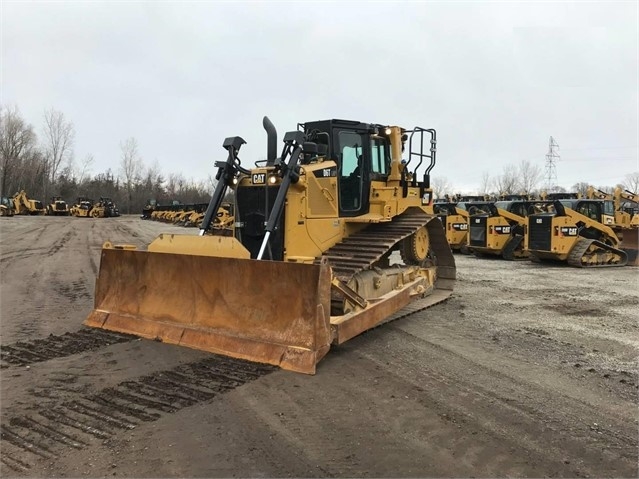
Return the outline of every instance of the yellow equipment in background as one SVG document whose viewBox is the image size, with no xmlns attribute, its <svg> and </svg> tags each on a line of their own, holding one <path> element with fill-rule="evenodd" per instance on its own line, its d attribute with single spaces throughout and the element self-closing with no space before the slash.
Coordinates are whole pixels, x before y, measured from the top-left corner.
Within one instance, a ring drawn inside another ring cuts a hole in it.
<svg viewBox="0 0 639 479">
<path fill-rule="evenodd" d="M 587 191 L 586 198 L 603 200 L 614 203 L 614 220 L 611 227 L 621 242 L 621 248 L 625 250 L 628 255 L 628 264 L 632 266 L 639 266 L 639 195 L 628 190 L 616 187 L 612 193 L 607 193 L 590 186 Z"/>
<path fill-rule="evenodd" d="M 6 216 L 10 217 L 15 215 L 15 208 L 13 198 L 9 197 L 4 197 L 4 196 L 0 198 L 0 216 Z"/>
<path fill-rule="evenodd" d="M 46 215 L 65 216 L 70 216 L 70 210 L 68 204 L 59 196 L 53 196 L 50 202 L 46 208 Z"/>
<path fill-rule="evenodd" d="M 162 234 L 144 251 L 104 244 L 95 296 L 95 307 L 84 324 L 279 366 L 304 373 L 315 373 L 316 364 L 332 347 L 388 320 L 413 300 L 417 310 L 445 300 L 451 294 L 455 277 L 455 264 L 440 221 L 426 210 L 433 208 L 429 174 L 435 163 L 436 130 L 419 128 L 408 130 L 398 127 L 341 120 L 311 121 L 284 135 L 284 148 L 277 158 L 276 130 L 266 116 L 263 123 L 268 135 L 268 159 L 249 170 L 242 167 L 238 153 L 244 141 L 239 137 L 226 138 L 223 145 L 229 154 L 226 161 L 216 163 L 218 183 L 197 236 Z M 233 236 L 205 235 L 229 187 L 235 190 Z M 418 179 L 418 167 L 426 165 L 422 179 Z M 404 163 L 401 155 L 406 146 L 408 158 Z M 424 151 L 424 141 L 430 142 L 430 150 Z"/>
<path fill-rule="evenodd" d="M 78 197 L 75 203 L 71 206 L 70 211 L 70 215 L 77 217 L 90 217 L 90 214 L 93 207 L 94 202 L 90 199 L 85 197 Z"/>
<path fill-rule="evenodd" d="M 29 199 L 25 191 L 23 190 L 13 196 L 13 201 L 15 210 L 15 214 L 22 215 L 45 215 L 45 209 L 41 201 L 32 199 Z"/>
<path fill-rule="evenodd" d="M 528 214 L 547 212 L 548 207 L 552 202 L 537 200 L 508 200 L 488 204 L 482 209 L 486 210 L 470 216 L 470 247 L 475 255 L 480 256 L 486 255 L 491 256 L 496 256 L 509 260 L 527 259 L 529 255 L 524 246 L 524 237 Z"/>
<path fill-rule="evenodd" d="M 612 201 L 567 199 L 553 202 L 554 211 L 530 215 L 528 217 L 525 246 L 533 260 L 552 260 L 565 261 L 571 266 L 584 267 L 625 266 L 628 261 L 628 254 L 620 248 L 620 241 L 609 225 L 614 225 L 614 209 Z"/>
<path fill-rule="evenodd" d="M 454 202 L 435 202 L 433 205 L 433 211 L 440 219 L 444 227 L 447 240 L 452 251 L 457 252 L 466 252 L 468 244 L 468 212 L 460 207 Z"/>
</svg>

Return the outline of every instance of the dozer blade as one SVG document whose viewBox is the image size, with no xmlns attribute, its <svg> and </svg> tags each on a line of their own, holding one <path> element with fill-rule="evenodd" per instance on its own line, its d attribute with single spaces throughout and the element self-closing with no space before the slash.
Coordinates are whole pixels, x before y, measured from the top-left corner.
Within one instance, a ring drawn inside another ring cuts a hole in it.
<svg viewBox="0 0 639 479">
<path fill-rule="evenodd" d="M 328 351 L 331 341 L 330 308 L 331 270 L 327 264 L 316 265 L 204 256 L 110 248 L 105 246 L 102 252 L 100 270 L 96 285 L 94 309 L 85 321 L 86 325 L 140 336 L 239 358 L 276 365 L 294 371 L 313 374 L 317 363 Z"/>
<path fill-rule="evenodd" d="M 620 248 L 625 251 L 628 257 L 628 266 L 639 266 L 639 228 L 635 227 L 633 228 L 629 228 L 623 229 L 621 234 L 622 238 Z"/>
</svg>

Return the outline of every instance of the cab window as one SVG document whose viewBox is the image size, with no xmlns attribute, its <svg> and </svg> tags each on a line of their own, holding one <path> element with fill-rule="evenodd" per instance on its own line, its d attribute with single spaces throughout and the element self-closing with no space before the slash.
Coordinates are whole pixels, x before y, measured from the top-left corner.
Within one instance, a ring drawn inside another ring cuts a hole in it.
<svg viewBox="0 0 639 479">
<path fill-rule="evenodd" d="M 615 213 L 613 201 L 604 201 L 604 213 L 605 215 L 614 216 Z"/>
<path fill-rule="evenodd" d="M 380 138 L 371 138 L 371 171 L 373 174 L 386 175 L 388 174 L 389 164 L 390 163 L 389 159 L 390 157 L 387 144 L 385 140 Z"/>
<path fill-rule="evenodd" d="M 582 203 L 578 208 L 578 212 L 587 217 L 595 221 L 600 221 L 599 213 L 599 209 L 597 203 Z"/>
</svg>

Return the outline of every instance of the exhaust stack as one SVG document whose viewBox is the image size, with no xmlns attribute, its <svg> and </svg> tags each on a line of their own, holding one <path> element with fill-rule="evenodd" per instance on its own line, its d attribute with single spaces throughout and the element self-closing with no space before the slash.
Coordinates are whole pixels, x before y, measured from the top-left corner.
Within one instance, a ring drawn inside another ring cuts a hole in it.
<svg viewBox="0 0 639 479">
<path fill-rule="evenodd" d="M 263 121 L 263 126 L 266 131 L 267 135 L 267 166 L 273 166 L 275 161 L 277 157 L 277 133 L 275 128 L 273 124 L 267 116 L 264 116 Z"/>
</svg>

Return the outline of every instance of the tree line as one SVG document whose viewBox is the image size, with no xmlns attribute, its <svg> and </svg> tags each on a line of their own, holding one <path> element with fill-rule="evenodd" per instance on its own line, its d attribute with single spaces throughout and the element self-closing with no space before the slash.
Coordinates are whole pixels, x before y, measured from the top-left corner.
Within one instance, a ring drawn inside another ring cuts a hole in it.
<svg viewBox="0 0 639 479">
<path fill-rule="evenodd" d="M 135 213 L 141 211 L 148 199 L 156 199 L 161 204 L 170 204 L 175 201 L 186 204 L 208 202 L 215 182 L 211 175 L 205 180 L 196 181 L 175 173 L 164 174 L 156 162 L 147 166 L 142 159 L 136 139 L 132 136 L 119 142 L 120 156 L 116 172 L 111 169 L 95 174 L 90 173 L 95 158 L 89 152 L 79 161 L 75 158 L 74 145 L 76 131 L 73 122 L 60 111 L 52 108 L 44 111 L 40 134 L 36 134 L 35 128 L 23 118 L 17 106 L 6 107 L 0 106 L 0 196 L 11 196 L 24 189 L 31 198 L 47 201 L 55 195 L 72 202 L 78 197 L 83 196 L 96 200 L 100 197 L 110 197 L 119 207 L 122 212 Z M 492 175 L 487 171 L 482 174 L 476 194 L 495 197 L 502 195 L 525 194 L 535 195 L 541 193 L 543 174 L 540 166 L 525 160 L 517 164 L 506 165 L 500 174 Z M 447 178 L 434 175 L 431 182 L 435 198 L 460 194 Z M 617 185 L 633 192 L 639 192 L 639 171 L 626 175 L 622 182 L 614 186 L 597 186 L 601 191 L 612 192 Z M 590 183 L 580 182 L 572 186 L 571 192 L 585 193 Z M 547 192 L 566 192 L 565 188 L 554 184 Z"/>
<path fill-rule="evenodd" d="M 24 119 L 17 106 L 9 107 L 0 106 L 0 196 L 11 196 L 24 189 L 30 198 L 42 200 L 46 203 L 53 196 L 60 196 L 68 202 L 73 202 L 81 196 L 97 200 L 101 197 L 110 197 L 124 213 L 139 213 L 149 199 L 155 199 L 162 204 L 170 204 L 175 201 L 186 204 L 208 202 L 215 182 L 211 176 L 202 181 L 189 180 L 179 173 L 164 174 L 156 162 L 147 166 L 141 157 L 137 141 L 134 137 L 124 139 L 119 143 L 120 156 L 116 171 L 110 168 L 101 173 L 91 174 L 94 158 L 92 154 L 86 154 L 79 162 L 75 157 L 74 146 L 76 130 L 73 122 L 60 111 L 52 108 L 44 111 L 41 129 L 38 135 L 34 126 Z"/>
</svg>

